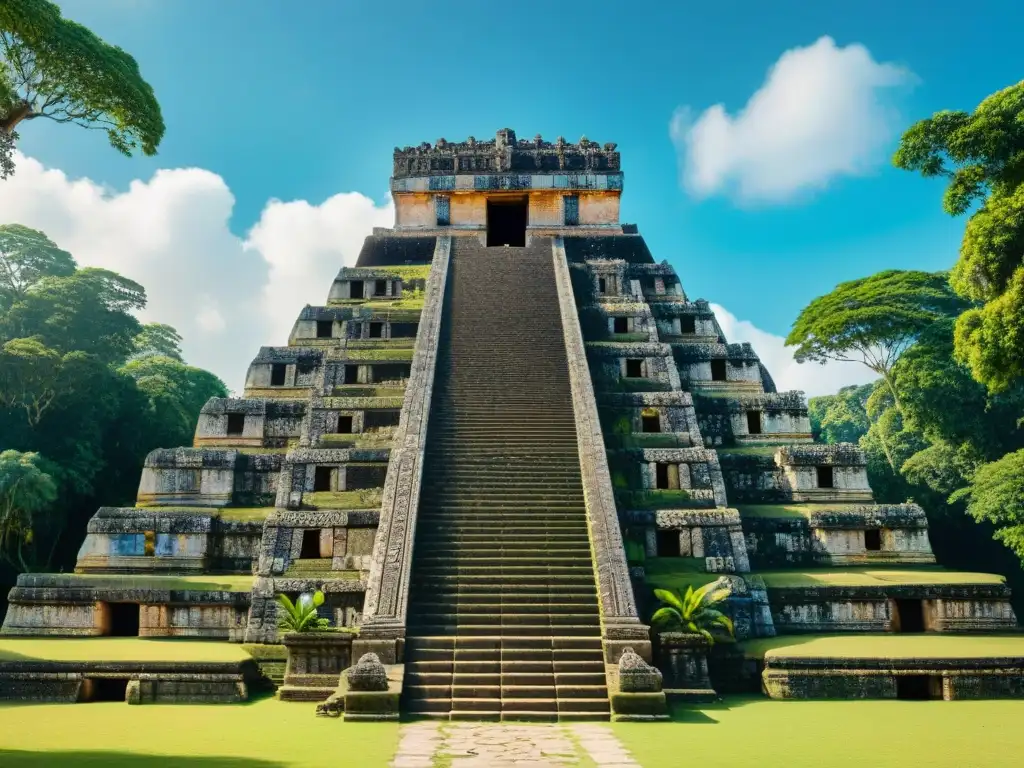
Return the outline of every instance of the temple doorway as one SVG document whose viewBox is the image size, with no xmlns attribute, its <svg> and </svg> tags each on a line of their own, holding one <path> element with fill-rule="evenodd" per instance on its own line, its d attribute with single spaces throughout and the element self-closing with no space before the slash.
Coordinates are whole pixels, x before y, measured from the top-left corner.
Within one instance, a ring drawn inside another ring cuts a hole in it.
<svg viewBox="0 0 1024 768">
<path fill-rule="evenodd" d="M 516 198 L 502 199 L 487 200 L 487 247 L 509 246 L 514 247 L 524 247 L 526 243 L 526 231 L 528 216 L 528 204 L 526 198 Z"/>
</svg>

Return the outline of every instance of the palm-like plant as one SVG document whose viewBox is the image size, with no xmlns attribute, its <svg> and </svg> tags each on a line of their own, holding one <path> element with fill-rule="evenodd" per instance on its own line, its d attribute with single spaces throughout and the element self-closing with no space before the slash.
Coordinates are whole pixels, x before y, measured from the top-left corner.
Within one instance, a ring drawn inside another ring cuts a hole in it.
<svg viewBox="0 0 1024 768">
<path fill-rule="evenodd" d="M 277 594 L 277 600 L 283 611 L 280 615 L 278 621 L 279 628 L 286 631 L 301 632 L 307 632 L 329 628 L 329 619 L 319 617 L 316 609 L 324 603 L 324 593 L 318 590 L 311 594 L 303 593 L 294 603 L 284 594 Z"/>
<path fill-rule="evenodd" d="M 720 578 L 695 590 L 691 584 L 682 598 L 673 591 L 655 588 L 654 593 L 662 605 L 651 617 L 652 624 L 664 626 L 669 632 L 674 629 L 696 633 L 705 637 L 713 645 L 717 639 L 728 642 L 733 641 L 734 629 L 732 620 L 716 607 L 730 595 L 732 590 L 727 580 Z"/>
</svg>

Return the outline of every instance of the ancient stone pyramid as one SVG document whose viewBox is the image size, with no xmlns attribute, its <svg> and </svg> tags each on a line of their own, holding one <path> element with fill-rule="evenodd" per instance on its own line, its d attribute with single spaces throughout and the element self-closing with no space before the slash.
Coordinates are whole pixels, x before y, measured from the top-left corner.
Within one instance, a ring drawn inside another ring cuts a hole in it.
<svg viewBox="0 0 1024 768">
<path fill-rule="evenodd" d="M 368 236 L 355 266 L 341 268 L 324 305 L 303 308 L 285 347 L 263 347 L 250 365 L 242 398 L 212 399 L 202 410 L 193 446 L 154 451 L 146 460 L 135 508 L 101 508 L 90 523 L 74 574 L 23 575 L 11 593 L 4 635 L 197 637 L 252 644 L 279 643 L 274 595 L 324 590 L 322 615 L 338 627 L 360 627 L 353 654 L 372 652 L 404 672 L 403 709 L 424 716 L 518 719 L 630 716 L 618 690 L 614 664 L 627 646 L 650 660 L 650 587 L 699 585 L 724 574 L 735 590 L 727 605 L 741 640 L 790 634 L 997 631 L 1016 627 L 1006 587 L 997 576 L 951 573 L 934 567 L 923 510 L 912 504 L 874 504 L 862 452 L 854 445 L 815 445 L 802 392 L 778 392 L 750 344 L 728 344 L 706 300 L 689 300 L 669 262 L 656 263 L 636 227 L 618 222 L 623 179 L 615 144 L 524 141 L 505 129 L 492 140 L 396 149 L 391 187 L 396 203 L 396 227 Z M 926 677 L 949 698 L 976 693 L 1021 694 L 1021 676 L 992 677 L 993 659 L 975 663 L 939 653 L 934 665 L 886 666 L 866 650 L 863 656 L 733 658 L 734 685 L 779 696 L 897 696 L 902 676 Z M 313 695 L 327 697 L 336 681 L 323 678 Z"/>
</svg>

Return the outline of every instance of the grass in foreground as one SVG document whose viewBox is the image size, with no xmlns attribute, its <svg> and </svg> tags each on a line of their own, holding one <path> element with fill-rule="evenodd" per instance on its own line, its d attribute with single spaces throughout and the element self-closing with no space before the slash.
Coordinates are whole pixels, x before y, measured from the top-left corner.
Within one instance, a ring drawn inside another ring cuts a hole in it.
<svg viewBox="0 0 1024 768">
<path fill-rule="evenodd" d="M 151 662 L 156 661 L 210 662 L 238 662 L 251 658 L 241 645 L 222 641 L 210 641 L 186 639 L 156 639 L 113 637 L 97 637 L 93 638 L 0 638 L 0 661 L 26 661 L 30 660 L 71 661 Z"/>
<path fill-rule="evenodd" d="M 806 570 L 791 569 L 756 571 L 763 578 L 767 587 L 779 589 L 811 587 L 871 587 L 909 585 L 951 584 L 964 585 L 973 584 L 983 585 L 1004 584 L 1005 577 L 995 574 L 949 571 L 940 567 L 915 566 L 903 568 L 896 567 L 882 568 L 826 568 Z"/>
<path fill-rule="evenodd" d="M 845 633 L 829 635 L 794 635 L 755 639 L 743 642 L 741 647 L 748 658 L 801 657 L 869 658 L 873 659 L 942 658 L 1024 657 L 1024 633 L 1019 634 L 966 636 L 950 634 Z"/>
<path fill-rule="evenodd" d="M 397 745 L 397 723 L 346 723 L 330 718 L 316 718 L 314 704 L 281 702 L 268 697 L 242 705 L 153 705 L 131 706 L 123 703 L 57 704 L 0 706 L 0 764 L 7 768 L 48 768 L 52 766 L 89 766 L 119 768 L 157 768 L 161 766 L 182 766 L 186 768 L 235 768 L 239 766 L 286 768 L 293 766 L 335 767 L 340 764 L 362 768 L 386 768 Z"/>
<path fill-rule="evenodd" d="M 774 701 L 763 698 L 732 697 L 722 704 L 681 706 L 674 710 L 672 724 L 616 723 L 611 728 L 644 768 L 675 768 L 679 766 L 757 766 L 761 768 L 945 768 L 972 766 L 995 768 L 1018 766 L 1024 747 L 1024 731 L 1018 726 L 1024 716 L 1024 701 Z"/>
<path fill-rule="evenodd" d="M 247 592 L 251 591 L 255 577 L 251 575 L 237 574 L 213 575 L 209 574 L 195 575 L 176 575 L 170 576 L 158 575 L 116 574 L 62 574 L 69 580 L 73 581 L 76 586 L 92 586 L 97 588 L 118 589 L 150 589 L 155 590 Z"/>
</svg>

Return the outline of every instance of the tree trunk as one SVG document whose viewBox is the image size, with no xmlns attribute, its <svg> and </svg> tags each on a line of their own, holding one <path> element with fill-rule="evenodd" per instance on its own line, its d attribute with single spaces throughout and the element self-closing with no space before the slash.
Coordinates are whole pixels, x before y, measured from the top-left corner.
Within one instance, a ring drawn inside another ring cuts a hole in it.
<svg viewBox="0 0 1024 768">
<path fill-rule="evenodd" d="M 27 101 L 20 101 L 11 110 L 6 117 L 0 120 L 0 129 L 9 134 L 13 131 L 21 121 L 32 117 L 32 105 Z"/>
</svg>

